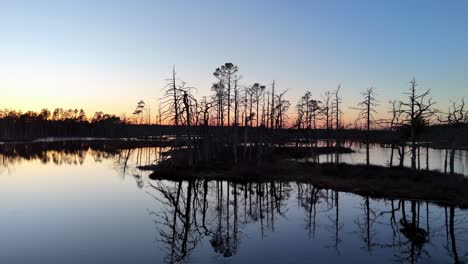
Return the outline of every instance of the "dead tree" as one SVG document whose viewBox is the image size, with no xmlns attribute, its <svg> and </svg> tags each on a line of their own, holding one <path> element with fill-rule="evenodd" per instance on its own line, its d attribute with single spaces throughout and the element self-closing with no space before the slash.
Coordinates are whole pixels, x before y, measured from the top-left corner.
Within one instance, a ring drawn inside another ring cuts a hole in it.
<svg viewBox="0 0 468 264">
<path fill-rule="evenodd" d="M 411 168 L 416 170 L 417 160 L 417 141 L 418 133 L 422 128 L 435 113 L 433 109 L 434 104 L 435 104 L 429 96 L 431 90 L 427 90 L 419 94 L 416 88 L 418 84 L 414 78 L 410 83 L 409 91 L 404 94 L 408 95 L 408 101 L 404 102 L 400 102 L 401 106 L 400 112 L 406 117 L 404 121 L 410 130 L 411 152 Z"/>
<path fill-rule="evenodd" d="M 188 165 L 190 168 L 193 164 L 194 160 L 194 152 L 192 139 L 191 126 L 192 111 L 191 111 L 193 104 L 192 102 L 196 102 L 195 98 L 191 95 L 189 93 L 186 89 L 183 92 L 183 106 L 182 113 L 185 113 L 186 136 L 186 139 L 185 139 L 187 147 L 188 155 Z"/>
<path fill-rule="evenodd" d="M 273 129 L 274 129 L 274 125 L 275 109 L 275 81 L 273 81 L 271 91 L 271 97 L 270 114 L 270 128 Z"/>
<path fill-rule="evenodd" d="M 341 112 L 340 107 L 342 100 L 339 94 L 339 93 L 341 89 L 341 85 L 338 85 L 338 87 L 333 94 L 332 109 L 335 119 L 335 162 L 338 166 L 339 162 L 339 158 L 340 144 L 339 131 L 341 128 L 340 118 L 342 114 L 342 110 Z"/>
<path fill-rule="evenodd" d="M 233 146 L 232 145 L 234 160 L 234 164 L 237 164 L 238 160 L 238 156 L 239 136 L 239 112 L 241 100 L 241 96 L 240 95 L 241 91 L 238 82 L 241 78 L 237 76 L 234 80 L 234 99 L 233 104 L 234 102 L 234 117 Z"/>
<path fill-rule="evenodd" d="M 330 145 L 330 131 L 332 127 L 332 96 L 331 92 L 327 91 L 323 96 L 322 94 L 322 102 L 323 102 L 321 110 L 320 108 L 320 113 L 324 122 L 326 133 L 326 143 L 328 148 Z"/>
<path fill-rule="evenodd" d="M 391 108 L 389 112 L 392 116 L 389 122 L 389 130 L 393 132 L 395 132 L 396 128 L 400 125 L 401 107 L 401 104 L 398 104 L 396 100 L 395 100 L 388 102 L 391 104 Z M 392 140 L 391 147 L 391 149 L 389 165 L 391 168 L 393 165 L 394 153 L 395 145 Z M 400 149 L 399 148 L 400 154 L 404 155 L 404 151 L 400 151 Z M 404 158 L 400 156 L 401 161 Z"/>
<path fill-rule="evenodd" d="M 176 77 L 175 65 L 173 69 L 171 78 L 166 80 L 167 84 L 162 88 L 163 95 L 161 99 L 160 106 L 163 110 L 160 116 L 160 121 L 165 119 L 169 119 L 169 121 L 173 121 L 173 124 L 176 126 L 180 125 L 180 120 L 181 118 L 180 113 L 183 106 L 183 92 L 191 89 L 190 87 L 186 87 L 186 83 Z M 161 118 L 162 115 L 165 118 Z"/>
<path fill-rule="evenodd" d="M 300 101 L 296 104 L 296 114 L 297 116 L 295 126 L 297 129 L 295 147 L 296 145 L 296 150 L 299 146 L 300 136 L 302 125 L 304 123 L 305 109 L 305 104 L 304 97 L 302 97 Z"/>
<path fill-rule="evenodd" d="M 287 90 L 285 90 L 277 96 L 276 107 L 275 111 L 276 115 L 275 120 L 275 129 L 279 129 L 283 128 L 285 124 L 286 114 L 290 106 L 290 102 L 289 101 L 284 99 L 284 95 L 286 94 Z"/>
<path fill-rule="evenodd" d="M 166 80 L 167 82 L 166 86 L 163 89 L 163 95 L 161 105 L 164 110 L 164 114 L 169 116 L 174 121 L 174 125 L 179 126 L 179 103 L 181 99 L 180 87 L 186 86 L 184 82 L 180 82 L 176 79 L 176 75 L 175 66 L 173 66 L 172 74 L 171 78 Z"/>
<path fill-rule="evenodd" d="M 450 140 L 450 149 L 449 166 L 450 174 L 454 174 L 455 168 L 454 164 L 455 162 L 455 156 L 456 148 L 458 141 L 464 137 L 463 131 L 460 129 L 467 127 L 468 121 L 468 112 L 465 108 L 465 102 L 463 98 L 460 103 L 452 102 L 452 104 L 448 111 L 447 116 L 445 119 L 439 117 L 439 121 L 446 124 L 450 125 L 450 136 L 449 134 Z"/>
<path fill-rule="evenodd" d="M 366 155 L 366 165 L 369 166 L 370 164 L 370 155 L 369 150 L 370 138 L 370 134 L 371 126 L 375 123 L 374 114 L 377 113 L 375 109 L 377 105 L 377 101 L 375 98 L 375 89 L 376 88 L 372 87 L 361 93 L 362 97 L 362 101 L 358 103 L 358 108 L 353 108 L 359 111 L 357 121 L 364 120 L 366 133 L 365 132 Z"/>
</svg>

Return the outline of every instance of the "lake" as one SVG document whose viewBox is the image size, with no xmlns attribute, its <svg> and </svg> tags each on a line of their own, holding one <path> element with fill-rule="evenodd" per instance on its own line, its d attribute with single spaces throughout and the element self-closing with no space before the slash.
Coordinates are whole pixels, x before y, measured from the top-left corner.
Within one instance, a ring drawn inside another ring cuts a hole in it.
<svg viewBox="0 0 468 264">
<path fill-rule="evenodd" d="M 270 182 L 264 183 L 238 183 L 197 180 L 177 182 L 150 180 L 148 171 L 140 171 L 136 166 L 148 164 L 160 157 L 161 148 L 143 148 L 134 150 L 106 151 L 89 149 L 44 151 L 32 154 L 1 155 L 0 189 L 0 263 L 161 263 L 165 262 L 204 263 L 386 263 L 457 263 L 468 260 L 468 211 L 421 201 L 386 200 L 315 188 L 312 184 Z M 444 150 L 430 150 L 430 169 L 443 168 Z M 371 157 L 375 162 L 384 164 L 389 150 L 374 146 Z M 466 151 L 458 154 L 456 170 L 462 174 L 468 169 Z M 341 154 L 341 161 L 358 163 L 364 162 L 363 153 Z"/>
</svg>

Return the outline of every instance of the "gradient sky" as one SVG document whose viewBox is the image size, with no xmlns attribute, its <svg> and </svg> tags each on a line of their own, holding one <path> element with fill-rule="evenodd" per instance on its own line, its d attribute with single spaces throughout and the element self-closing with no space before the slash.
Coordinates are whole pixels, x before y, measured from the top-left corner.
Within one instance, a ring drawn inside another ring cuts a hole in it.
<svg viewBox="0 0 468 264">
<path fill-rule="evenodd" d="M 45 107 L 84 108 L 89 114 L 97 110 L 119 114 L 124 113 L 131 114 L 138 100 L 143 99 L 156 108 L 156 101 L 174 63 L 183 81 L 198 88 L 197 96 L 209 94 L 215 68 L 228 61 L 238 65 L 245 85 L 257 82 L 268 84 L 275 79 L 280 89 L 289 89 L 288 97 L 294 105 L 299 96 L 309 89 L 316 98 L 328 90 L 333 90 L 341 82 L 346 109 L 359 101 L 359 92 L 371 86 L 376 87 L 384 112 L 388 100 L 402 98 L 402 92 L 407 89 L 409 80 L 415 76 L 422 88 L 430 88 L 440 108 L 445 108 L 450 99 L 458 99 L 468 95 L 468 1 L 395 0 L 391 1 L 360 0 L 352 1 L 281 1 L 277 0 L 253 1 L 197 1 L 193 0 L 139 1 L 82 1 L 26 1 L 0 1 L 0 108 L 40 110 Z"/>
</svg>

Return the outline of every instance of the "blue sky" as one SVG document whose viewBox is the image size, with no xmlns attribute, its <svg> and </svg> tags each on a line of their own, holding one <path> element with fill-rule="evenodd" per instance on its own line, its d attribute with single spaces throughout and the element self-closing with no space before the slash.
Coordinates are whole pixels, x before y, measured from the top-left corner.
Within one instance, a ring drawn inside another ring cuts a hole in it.
<svg viewBox="0 0 468 264">
<path fill-rule="evenodd" d="M 144 99 L 154 105 L 174 63 L 181 78 L 198 88 L 198 96 L 207 95 L 213 81 L 212 72 L 218 66 L 228 61 L 238 65 L 245 85 L 257 82 L 268 84 L 275 79 L 280 89 L 288 89 L 288 97 L 293 103 L 308 89 L 317 97 L 341 83 L 345 105 L 351 108 L 358 100 L 359 92 L 371 86 L 376 86 L 384 112 L 388 100 L 400 98 L 414 75 L 422 88 L 430 88 L 441 109 L 452 99 L 468 96 L 468 1 L 432 1 L 428 0 L 386 1 L 357 0 L 353 1 L 196 1 L 192 0 L 152 1 L 1 1 L 0 6 L 0 86 L 3 92 L 0 107 L 38 110 L 43 107 L 82 107 L 89 112 L 100 110 L 116 113 L 131 113 L 138 99 Z"/>
</svg>

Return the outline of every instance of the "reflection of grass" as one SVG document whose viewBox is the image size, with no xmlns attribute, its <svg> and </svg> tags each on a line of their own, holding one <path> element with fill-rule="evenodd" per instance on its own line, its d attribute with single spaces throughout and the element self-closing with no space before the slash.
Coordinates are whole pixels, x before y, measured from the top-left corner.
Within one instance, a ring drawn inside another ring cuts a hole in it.
<svg viewBox="0 0 468 264">
<path fill-rule="evenodd" d="M 246 181 L 293 181 L 311 183 L 321 188 L 329 188 L 341 191 L 350 192 L 373 197 L 381 197 L 401 199 L 418 199 L 450 204 L 468 208 L 468 179 L 458 174 L 448 175 L 435 171 L 413 171 L 408 168 L 391 168 L 380 166 L 373 166 L 341 164 L 339 166 L 329 163 L 317 165 L 290 160 L 277 159 L 279 160 L 266 161 L 259 165 L 255 163 L 244 162 L 234 166 L 230 166 L 224 163 L 216 164 L 195 170 L 174 169 L 157 167 L 150 168 L 156 171 L 150 177 L 176 180 L 185 180 L 191 178 L 201 178 L 215 180 Z"/>
</svg>

